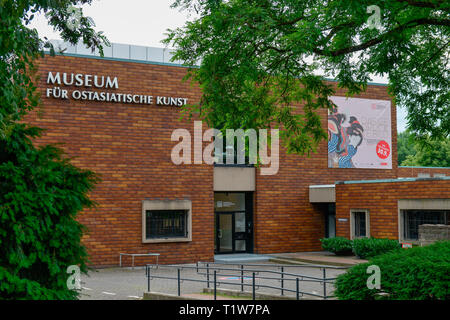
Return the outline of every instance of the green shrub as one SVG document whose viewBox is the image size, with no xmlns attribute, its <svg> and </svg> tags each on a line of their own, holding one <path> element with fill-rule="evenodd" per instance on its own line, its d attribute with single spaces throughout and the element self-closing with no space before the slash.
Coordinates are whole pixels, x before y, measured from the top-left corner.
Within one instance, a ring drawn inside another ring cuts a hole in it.
<svg viewBox="0 0 450 320">
<path fill-rule="evenodd" d="M 425 247 L 418 247 L 396 251 L 381 255 L 371 259 L 368 263 L 360 264 L 353 267 L 343 274 L 338 277 L 335 285 L 336 289 L 334 293 L 339 299 L 364 300 L 426 300 L 433 299 L 446 300 L 450 299 L 450 241 L 436 243 Z M 381 276 L 381 289 L 369 289 L 367 286 L 367 281 L 371 274 L 366 272 L 369 265 L 375 265 L 380 268 Z"/>
<path fill-rule="evenodd" d="M 348 255 L 352 254 L 352 241 L 346 238 L 340 237 L 337 237 L 333 238 L 326 238 L 320 239 L 320 240 L 322 244 L 322 248 L 327 251 L 333 252 L 337 255 Z"/>
<path fill-rule="evenodd" d="M 89 193 L 99 179 L 93 172 L 77 168 L 71 164 L 69 159 L 63 154 L 62 150 L 50 145 L 35 147 L 30 139 L 39 137 L 39 129 L 22 124 L 15 124 L 7 138 L 0 137 L 0 299 L 14 300 L 25 299 L 74 299 L 78 297 L 79 291 L 68 289 L 67 282 L 69 275 L 66 269 L 73 264 L 79 266 L 81 272 L 86 272 L 88 260 L 87 251 L 81 240 L 85 228 L 75 219 L 83 208 L 93 207 L 95 203 L 89 199 Z"/>
<path fill-rule="evenodd" d="M 374 257 L 378 255 L 386 253 L 393 250 L 397 250 L 401 248 L 401 246 L 397 240 L 384 239 L 370 238 L 359 238 L 353 240 L 353 251 L 355 255 L 363 259 Z"/>
</svg>

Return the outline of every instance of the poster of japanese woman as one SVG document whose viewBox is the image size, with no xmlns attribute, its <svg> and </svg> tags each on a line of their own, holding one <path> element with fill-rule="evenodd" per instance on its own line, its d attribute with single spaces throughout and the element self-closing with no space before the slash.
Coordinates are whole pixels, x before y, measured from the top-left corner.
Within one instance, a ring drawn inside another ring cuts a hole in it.
<svg viewBox="0 0 450 320">
<path fill-rule="evenodd" d="M 337 107 L 329 111 L 328 120 L 328 168 L 360 168 L 383 169 L 392 169 L 391 110 L 391 102 L 387 100 L 382 100 L 341 97 L 333 96 L 329 98 Z"/>
</svg>

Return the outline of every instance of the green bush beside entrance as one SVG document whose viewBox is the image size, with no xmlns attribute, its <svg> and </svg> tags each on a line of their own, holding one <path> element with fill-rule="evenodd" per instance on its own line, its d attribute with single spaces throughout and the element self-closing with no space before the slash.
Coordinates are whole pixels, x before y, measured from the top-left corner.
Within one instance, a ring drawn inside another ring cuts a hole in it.
<svg viewBox="0 0 450 320">
<path fill-rule="evenodd" d="M 397 240 L 384 239 L 370 238 L 359 238 L 353 240 L 353 251 L 355 255 L 363 259 L 371 258 L 381 254 L 387 253 L 387 252 L 401 249 L 401 246 Z"/>
<path fill-rule="evenodd" d="M 326 238 L 320 239 L 320 240 L 322 244 L 322 248 L 327 251 L 333 252 L 337 255 L 348 255 L 352 254 L 352 241 L 346 238 L 340 237 L 337 237 L 333 238 Z"/>
<path fill-rule="evenodd" d="M 337 255 L 350 255 L 353 253 L 360 258 L 365 259 L 369 258 L 395 250 L 399 250 L 401 247 L 397 240 L 384 239 L 370 238 L 362 238 L 354 239 L 353 241 L 343 237 L 335 237 L 333 238 L 326 238 L 320 239 L 323 249 L 334 253 Z"/>
</svg>

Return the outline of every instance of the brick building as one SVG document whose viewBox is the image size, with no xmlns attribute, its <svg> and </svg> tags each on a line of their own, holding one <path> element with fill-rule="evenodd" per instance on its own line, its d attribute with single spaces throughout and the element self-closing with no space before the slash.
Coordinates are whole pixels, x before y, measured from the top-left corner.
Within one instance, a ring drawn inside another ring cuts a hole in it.
<svg viewBox="0 0 450 320">
<path fill-rule="evenodd" d="M 194 138 L 194 120 L 180 119 L 180 105 L 198 101 L 201 93 L 199 88 L 181 80 L 188 69 L 168 61 L 169 51 L 158 49 L 114 44 L 104 59 L 71 46 L 65 55 L 47 56 L 39 61 L 39 86 L 43 101 L 40 117 L 35 110 L 26 121 L 47 130 L 37 143 L 61 143 L 75 165 L 98 173 L 102 179 L 90 196 L 100 205 L 81 213 L 78 220 L 89 229 L 83 240 L 89 251 L 94 266 L 118 265 L 120 252 L 136 253 L 159 252 L 161 263 L 183 263 L 214 260 L 214 254 L 239 252 L 266 253 L 321 250 L 319 238 L 337 236 L 354 237 L 363 236 L 384 237 L 402 240 L 416 240 L 418 223 L 449 223 L 450 201 L 450 169 L 406 168 L 397 166 L 396 110 L 384 85 L 372 84 L 355 99 L 386 101 L 390 107 L 385 115 L 389 121 L 388 161 L 380 163 L 386 168 L 343 168 L 330 165 L 329 150 L 325 140 L 311 157 L 289 154 L 281 147 L 278 172 L 273 175 L 261 175 L 261 168 L 245 165 L 175 164 L 171 158 L 171 150 L 177 142 L 170 139 L 175 129 L 187 129 Z M 330 120 L 326 110 L 320 110 L 324 127 Z M 346 93 L 338 88 L 336 96 L 344 97 Z M 136 263 L 149 262 L 143 259 Z"/>
</svg>

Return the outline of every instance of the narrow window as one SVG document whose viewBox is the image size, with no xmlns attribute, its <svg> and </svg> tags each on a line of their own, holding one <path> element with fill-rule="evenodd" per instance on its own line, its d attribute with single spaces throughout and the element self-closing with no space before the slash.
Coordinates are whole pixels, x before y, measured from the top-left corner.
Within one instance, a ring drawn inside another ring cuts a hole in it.
<svg viewBox="0 0 450 320">
<path fill-rule="evenodd" d="M 351 211 L 351 226 L 352 238 L 368 237 L 370 236 L 369 231 L 369 214 L 367 210 L 353 210 L 355 211 Z"/>
</svg>

